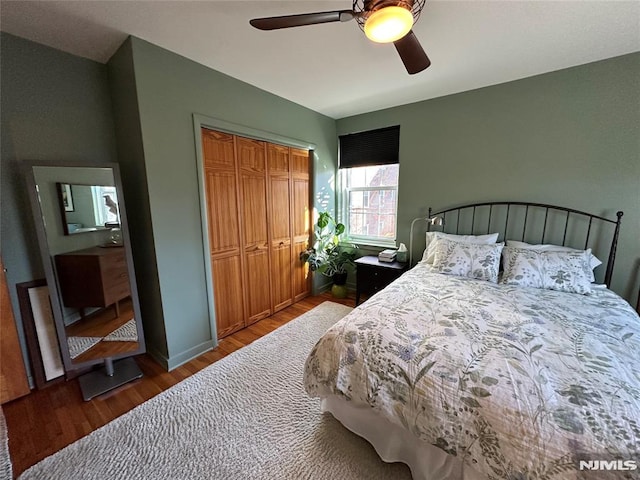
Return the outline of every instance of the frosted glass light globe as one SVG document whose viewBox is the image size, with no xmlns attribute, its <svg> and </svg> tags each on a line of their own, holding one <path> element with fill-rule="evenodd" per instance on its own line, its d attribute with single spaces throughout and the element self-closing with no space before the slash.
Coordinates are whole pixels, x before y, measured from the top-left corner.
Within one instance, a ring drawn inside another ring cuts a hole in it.
<svg viewBox="0 0 640 480">
<path fill-rule="evenodd" d="M 388 6 L 374 12 L 367 18 L 364 27 L 365 35 L 371 40 L 378 43 L 389 43 L 398 40 L 406 35 L 411 29 L 413 25 L 413 16 L 411 12 L 405 8 L 397 6 Z"/>
</svg>

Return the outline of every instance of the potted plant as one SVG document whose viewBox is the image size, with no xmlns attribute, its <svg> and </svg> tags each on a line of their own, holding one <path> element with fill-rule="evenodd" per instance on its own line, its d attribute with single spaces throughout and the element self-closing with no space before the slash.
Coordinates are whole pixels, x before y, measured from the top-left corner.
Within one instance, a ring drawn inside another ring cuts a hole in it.
<svg viewBox="0 0 640 480">
<path fill-rule="evenodd" d="M 339 299 L 347 296 L 346 281 L 348 272 L 346 267 L 353 264 L 356 257 L 356 245 L 340 243 L 340 237 L 345 231 L 344 224 L 336 222 L 328 212 L 321 212 L 314 228 L 315 242 L 313 247 L 300 253 L 300 260 L 308 263 L 311 271 L 316 271 L 333 279 L 332 294 Z"/>
</svg>

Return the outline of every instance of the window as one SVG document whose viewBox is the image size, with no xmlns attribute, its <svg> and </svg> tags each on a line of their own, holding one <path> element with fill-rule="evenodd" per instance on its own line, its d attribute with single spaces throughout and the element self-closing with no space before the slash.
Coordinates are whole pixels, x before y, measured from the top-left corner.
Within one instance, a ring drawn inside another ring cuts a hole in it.
<svg viewBox="0 0 640 480">
<path fill-rule="evenodd" d="M 349 238 L 355 242 L 371 244 L 391 244 L 395 245 L 396 231 L 398 164 L 391 165 L 360 167 L 341 169 L 340 173 L 343 190 L 341 205 L 341 220 L 345 224 Z"/>
<path fill-rule="evenodd" d="M 340 194 L 338 199 L 340 221 L 345 224 L 349 239 L 357 243 L 384 246 L 395 246 L 396 233 L 399 166 L 398 162 L 399 126 L 342 136 L 340 138 L 340 167 L 339 176 Z"/>
<path fill-rule="evenodd" d="M 116 191 L 115 186 L 91 186 L 91 190 L 93 201 L 95 221 L 96 225 L 100 225 L 104 226 L 107 223 L 120 223 Z"/>
</svg>

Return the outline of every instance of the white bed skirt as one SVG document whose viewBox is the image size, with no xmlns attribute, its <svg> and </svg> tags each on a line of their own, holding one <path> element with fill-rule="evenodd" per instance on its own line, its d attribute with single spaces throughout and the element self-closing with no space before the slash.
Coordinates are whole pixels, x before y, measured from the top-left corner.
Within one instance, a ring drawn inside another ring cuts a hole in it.
<svg viewBox="0 0 640 480">
<path fill-rule="evenodd" d="M 322 399 L 321 408 L 322 412 L 329 412 L 348 429 L 371 443 L 382 460 L 386 462 L 402 462 L 409 466 L 414 480 L 486 480 L 485 476 L 465 464 L 459 459 L 446 453 L 442 450 L 415 437 L 406 430 L 375 414 L 370 407 L 354 405 L 338 397 L 333 396 Z"/>
</svg>

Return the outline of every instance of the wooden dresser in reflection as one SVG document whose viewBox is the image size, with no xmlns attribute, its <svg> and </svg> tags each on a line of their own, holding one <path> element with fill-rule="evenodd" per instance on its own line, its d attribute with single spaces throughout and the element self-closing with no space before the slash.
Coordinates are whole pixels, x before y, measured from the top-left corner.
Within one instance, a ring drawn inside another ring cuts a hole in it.
<svg viewBox="0 0 640 480">
<path fill-rule="evenodd" d="M 106 307 L 111 305 L 115 306 L 116 317 L 120 315 L 118 301 L 130 296 L 130 285 L 124 247 L 93 247 L 85 249 L 69 252 L 55 256 L 55 260 L 63 303 L 67 307 L 78 308 L 81 316 L 84 317 L 84 309 L 90 307 Z"/>
</svg>

